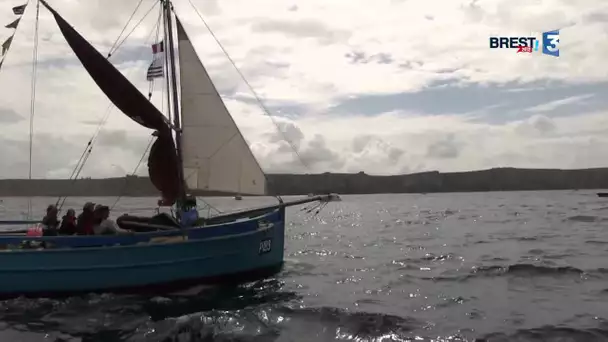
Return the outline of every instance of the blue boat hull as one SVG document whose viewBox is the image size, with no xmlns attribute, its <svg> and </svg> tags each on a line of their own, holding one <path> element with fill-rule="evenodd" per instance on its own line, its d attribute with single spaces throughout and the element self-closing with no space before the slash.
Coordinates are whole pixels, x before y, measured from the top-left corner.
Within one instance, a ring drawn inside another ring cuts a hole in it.
<svg viewBox="0 0 608 342">
<path fill-rule="evenodd" d="M 223 281 L 236 281 L 267 276 L 279 271 L 283 263 L 284 253 L 284 225 L 285 209 L 281 208 L 251 219 L 179 231 L 143 233 L 127 237 L 44 237 L 38 238 L 10 237 L 19 241 L 43 241 L 50 244 L 49 248 L 39 250 L 23 249 L 6 249 L 0 252 L 0 296 L 74 293 L 78 292 L 119 291 Z M 94 241 L 97 245 L 102 240 L 105 247 L 64 248 L 60 245 L 67 240 L 73 241 Z M 106 246 L 112 244 L 112 239 L 121 244 L 117 246 Z M 3 238 L 1 243 L 7 243 L 7 238 Z M 124 238 L 130 238 L 126 244 Z"/>
</svg>

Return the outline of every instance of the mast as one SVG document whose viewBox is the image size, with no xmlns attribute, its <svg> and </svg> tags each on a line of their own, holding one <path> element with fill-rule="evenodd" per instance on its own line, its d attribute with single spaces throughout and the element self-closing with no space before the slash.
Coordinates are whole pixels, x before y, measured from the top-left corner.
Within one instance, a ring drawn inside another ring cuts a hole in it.
<svg viewBox="0 0 608 342">
<path fill-rule="evenodd" d="M 171 83 L 173 102 L 173 113 L 174 125 L 176 128 L 175 135 L 178 165 L 179 185 L 180 183 L 178 206 L 181 206 L 184 202 L 186 195 L 186 188 L 184 179 L 183 164 L 181 141 L 181 128 L 179 107 L 178 100 L 175 59 L 172 23 L 172 19 L 171 15 L 172 5 L 170 0 L 161 0 L 163 2 L 165 13 L 165 24 L 167 33 L 167 37 L 168 44 L 167 48 L 170 59 L 168 63 L 170 70 Z"/>
<path fill-rule="evenodd" d="M 161 0 L 161 4 L 163 7 L 163 18 L 162 16 L 163 24 L 163 37 L 164 35 L 163 42 L 164 57 L 165 77 L 166 85 L 167 109 L 167 116 L 170 122 L 172 121 L 171 98 L 171 93 L 170 89 L 171 89 L 169 73 L 170 72 L 169 67 L 169 51 L 167 47 L 167 37 L 169 36 L 167 32 L 167 20 L 164 9 L 164 5 Z"/>
</svg>

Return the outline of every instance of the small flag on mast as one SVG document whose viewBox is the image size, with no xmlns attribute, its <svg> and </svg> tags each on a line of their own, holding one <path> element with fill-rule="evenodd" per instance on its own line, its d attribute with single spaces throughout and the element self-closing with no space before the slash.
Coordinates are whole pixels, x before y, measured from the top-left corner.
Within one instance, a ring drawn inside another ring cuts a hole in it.
<svg viewBox="0 0 608 342">
<path fill-rule="evenodd" d="M 164 71 L 163 67 L 164 61 L 164 54 L 163 41 L 152 45 L 153 60 L 149 67 L 147 71 L 147 81 L 151 81 L 155 78 L 164 77 Z"/>
<path fill-rule="evenodd" d="M 10 36 L 2 45 L 2 51 L 1 55 L 4 55 L 9 48 L 12 42 L 13 36 Z"/>
<path fill-rule="evenodd" d="M 152 49 L 154 57 L 155 59 L 157 55 L 157 54 L 162 53 L 164 52 L 163 43 L 163 41 L 160 42 L 152 45 Z"/>
<path fill-rule="evenodd" d="M 16 29 L 21 18 L 19 18 L 15 20 L 11 23 L 5 26 L 5 28 L 11 28 Z"/>
<path fill-rule="evenodd" d="M 23 15 L 26 7 L 27 3 L 22 5 L 13 7 L 13 13 L 16 15 Z"/>
<path fill-rule="evenodd" d="M 155 78 L 163 77 L 164 76 L 163 69 L 163 63 L 162 59 L 157 59 L 152 62 L 147 71 L 147 81 L 151 81 Z"/>
</svg>

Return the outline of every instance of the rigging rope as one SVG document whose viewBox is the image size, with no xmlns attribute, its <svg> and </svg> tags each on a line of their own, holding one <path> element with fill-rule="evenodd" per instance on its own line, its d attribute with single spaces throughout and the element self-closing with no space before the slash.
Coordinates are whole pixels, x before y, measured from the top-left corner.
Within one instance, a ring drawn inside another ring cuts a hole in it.
<svg viewBox="0 0 608 342">
<path fill-rule="evenodd" d="M 33 57 L 31 87 L 30 116 L 29 121 L 29 180 L 33 179 L 32 178 L 33 145 L 34 129 L 34 120 L 36 97 L 37 66 L 38 64 L 39 20 L 40 4 L 37 0 L 35 23 Z M 28 197 L 28 219 L 32 219 L 32 204 L 31 197 Z"/>
<path fill-rule="evenodd" d="M 161 16 L 163 12 L 163 9 L 161 5 L 159 8 L 159 15 L 155 26 L 156 28 L 156 33 L 155 40 L 156 44 L 159 41 L 160 25 Z M 149 81 L 149 85 L 148 100 L 151 100 L 154 89 L 155 83 L 153 77 L 153 79 Z M 161 113 L 163 110 L 163 108 L 161 104 Z"/>
<path fill-rule="evenodd" d="M 72 180 L 72 184 L 74 184 L 86 164 L 86 162 L 90 156 L 93 148 L 99 136 L 113 109 L 115 109 L 114 105 L 110 102 L 105 111 L 104 115 L 97 126 L 93 136 L 89 139 L 76 165 L 70 176 L 69 180 Z M 56 204 L 60 210 L 69 196 L 60 196 L 57 200 Z M 148 35 L 144 44 L 148 45 L 154 32 L 154 27 Z M 133 68 L 126 76 L 130 78 L 135 71 Z M 116 52 L 122 43 L 112 51 Z M 144 20 L 142 18 L 135 27 L 136 27 Z M 111 53 L 109 53 L 107 58 L 111 58 Z M 150 12 L 149 10 L 144 17 L 145 18 Z M 139 59 L 143 56 L 143 51 Z M 122 41 L 124 43 L 124 42 L 128 36 Z M 133 32 L 132 30 L 129 35 Z"/>
<path fill-rule="evenodd" d="M 280 128 L 278 124 L 270 112 L 261 99 L 247 80 L 242 73 L 221 43 L 196 7 L 191 0 L 188 1 L 211 35 L 230 62 L 239 75 L 251 92 L 261 108 L 264 112 L 270 119 L 284 139 L 290 146 L 293 150 L 297 157 L 299 161 L 305 168 L 310 170 L 309 165 L 304 161 L 295 145 L 288 139 L 285 133 Z"/>
<path fill-rule="evenodd" d="M 108 53 L 108 58 L 111 57 L 113 50 L 116 47 L 119 40 L 122 35 L 126 29 L 129 23 L 133 18 L 135 14 L 143 2 L 143 0 L 140 0 L 136 7 L 127 21 L 127 22 L 123 28 L 120 33 L 117 37 L 115 41 L 111 47 Z"/>
<path fill-rule="evenodd" d="M 136 174 L 140 166 L 144 160 L 150 149 L 154 141 L 154 136 L 151 136 L 149 140 L 147 147 L 142 156 L 131 175 L 131 176 Z M 125 180 L 123 188 L 121 191 L 121 193 L 117 198 L 109 210 L 113 210 L 116 205 L 124 195 L 125 194 L 129 177 L 126 177 Z"/>
<path fill-rule="evenodd" d="M 148 15 L 158 4 L 159 3 L 155 1 L 153 4 L 144 15 L 135 25 L 132 29 L 125 37 L 122 41 L 120 41 L 114 50 L 114 51 L 111 50 L 108 54 L 108 58 L 111 57 L 111 54 L 119 49 L 125 42 L 135 30 Z M 128 23 L 131 19 L 127 22 L 128 25 Z"/>
<path fill-rule="evenodd" d="M 149 141 L 147 146 L 141 158 L 130 175 L 131 176 L 135 176 L 141 164 L 144 160 L 150 149 L 154 141 L 154 136 L 152 136 Z M 129 178 L 127 175 L 123 184 L 120 194 L 110 208 L 111 212 L 117 204 L 124 195 L 126 191 L 128 183 Z M 156 25 L 156 36 L 155 42 L 158 42 L 159 37 L 160 23 L 162 12 L 162 6 L 160 10 Z M 151 102 L 152 95 L 154 88 L 154 80 L 153 78 L 150 82 L 149 91 L 149 96 L 148 98 Z M 161 95 L 161 113 L 164 105 L 164 96 Z M 164 87 L 161 83 L 161 93 L 164 93 Z"/>
</svg>

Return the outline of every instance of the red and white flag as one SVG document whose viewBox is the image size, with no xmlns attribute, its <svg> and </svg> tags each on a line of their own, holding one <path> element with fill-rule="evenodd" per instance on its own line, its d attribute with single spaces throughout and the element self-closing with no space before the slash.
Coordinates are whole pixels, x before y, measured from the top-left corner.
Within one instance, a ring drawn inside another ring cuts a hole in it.
<svg viewBox="0 0 608 342">
<path fill-rule="evenodd" d="M 152 45 L 152 51 L 155 58 L 157 54 L 162 53 L 164 52 L 163 43 L 163 41 L 160 42 Z"/>
</svg>

